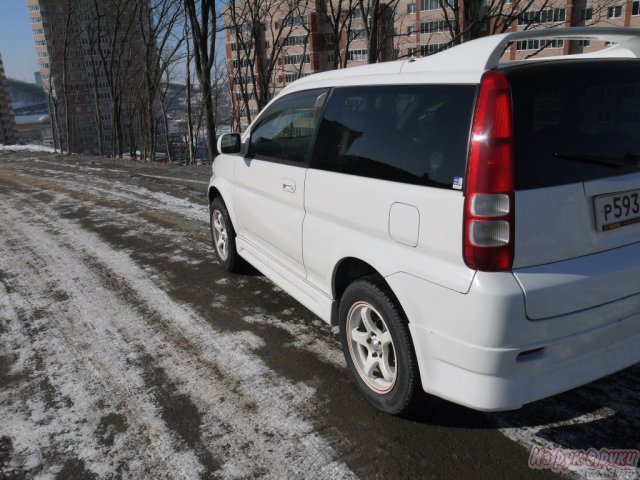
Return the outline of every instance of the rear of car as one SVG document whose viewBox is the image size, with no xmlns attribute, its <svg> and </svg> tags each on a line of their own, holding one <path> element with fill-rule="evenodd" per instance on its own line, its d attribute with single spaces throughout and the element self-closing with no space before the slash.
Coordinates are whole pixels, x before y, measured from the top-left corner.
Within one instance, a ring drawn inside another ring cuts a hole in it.
<svg viewBox="0 0 640 480">
<path fill-rule="evenodd" d="M 587 383 L 640 361 L 640 61 L 621 59 L 572 59 L 521 63 L 485 72 L 479 90 L 470 139 L 465 194 L 463 256 L 467 265 L 477 271 L 466 299 L 440 291 L 440 299 L 450 310 L 430 309 L 431 320 L 426 328 L 413 324 L 412 333 L 421 363 L 422 384 L 427 391 L 482 410 L 505 410 Z M 436 293 L 431 286 L 414 283 L 409 287 L 400 276 L 389 281 L 395 290 L 413 288 L 415 298 L 428 298 Z M 406 297 L 408 315 L 424 315 L 424 309 Z M 449 307 L 458 305 L 454 314 Z"/>
<path fill-rule="evenodd" d="M 289 86 L 258 119 L 244 139 L 244 158 L 233 165 L 232 157 L 219 161 L 212 181 L 229 203 L 225 224 L 234 240 L 233 222 L 239 228 L 240 253 L 327 322 L 340 325 L 346 360 L 366 397 L 381 411 L 401 413 L 409 404 L 419 380 L 427 392 L 479 410 L 507 410 L 587 383 L 640 361 L 640 60 L 640 30 L 574 28 L 502 34 L 473 41 L 423 59 L 350 69 L 306 77 Z M 574 58 L 532 60 L 501 66 L 500 59 L 511 42 L 529 38 L 594 38 L 618 43 L 601 53 Z M 292 165 L 291 147 L 267 152 L 265 161 L 253 144 L 272 147 L 302 135 L 310 139 L 300 161 Z M 295 216 L 268 204 L 273 198 L 295 199 Z M 277 135 L 262 133 L 271 116 L 284 119 Z M 318 120 L 312 136 L 299 123 L 299 118 Z M 270 248 L 273 261 L 257 247 L 247 255 L 251 240 Z M 228 154 L 243 152 L 237 135 Z M 266 228 L 261 218 L 275 219 L 274 211 L 280 216 Z M 289 256 L 279 258 L 277 250 L 288 248 Z"/>
</svg>

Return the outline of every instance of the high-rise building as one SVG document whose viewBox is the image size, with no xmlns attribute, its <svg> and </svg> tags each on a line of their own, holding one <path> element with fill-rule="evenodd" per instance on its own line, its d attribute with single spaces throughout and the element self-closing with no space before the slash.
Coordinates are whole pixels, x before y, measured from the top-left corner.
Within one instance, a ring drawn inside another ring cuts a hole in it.
<svg viewBox="0 0 640 480">
<path fill-rule="evenodd" d="M 130 149 L 135 151 L 139 117 L 136 109 L 144 95 L 141 66 L 143 57 L 141 36 L 134 8 L 140 8 L 141 2 L 121 2 L 113 0 L 26 0 L 30 17 L 43 86 L 49 97 L 49 108 L 55 140 L 63 150 L 80 153 L 108 154 L 117 155 Z"/>
<path fill-rule="evenodd" d="M 0 144 L 13 144 L 17 143 L 17 132 L 15 118 L 11 108 L 11 100 L 8 91 L 2 58 L 0 55 Z"/>
<path fill-rule="evenodd" d="M 426 56 L 450 47 L 462 41 L 492 34 L 536 28 L 583 26 L 640 26 L 640 0 L 536 0 L 524 2 L 509 0 L 482 1 L 478 0 L 388 0 L 379 3 L 377 12 L 363 11 L 362 7 L 375 2 L 325 0 L 289 2 L 270 0 L 277 8 L 265 8 L 269 1 L 242 0 L 234 2 L 225 14 L 226 50 L 236 129 L 244 130 L 266 102 L 288 84 L 305 75 L 328 70 L 367 64 L 372 53 L 381 61 Z M 504 54 L 504 60 L 516 60 L 534 56 L 538 57 L 590 52 L 605 47 L 605 42 L 529 40 L 515 43 Z M 373 49 L 367 39 L 372 34 L 378 38 Z M 442 8 L 446 3 L 457 8 Z M 338 5 L 342 5 L 343 11 L 337 11 Z M 371 25 L 378 25 L 372 33 Z"/>
</svg>

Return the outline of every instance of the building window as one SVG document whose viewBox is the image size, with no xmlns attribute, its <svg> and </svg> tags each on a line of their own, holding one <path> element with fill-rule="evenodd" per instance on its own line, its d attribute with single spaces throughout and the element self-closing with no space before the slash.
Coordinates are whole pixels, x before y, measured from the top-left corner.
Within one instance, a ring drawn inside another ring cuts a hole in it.
<svg viewBox="0 0 640 480">
<path fill-rule="evenodd" d="M 407 29 L 407 35 L 412 36 L 414 36 L 416 33 L 416 27 L 415 25 L 413 26 L 408 26 Z"/>
<path fill-rule="evenodd" d="M 614 7 L 609 7 L 608 10 L 608 18 L 620 18 L 622 14 L 622 6 L 616 6 Z"/>
<path fill-rule="evenodd" d="M 307 23 L 306 16 L 291 16 L 289 17 L 284 19 L 282 25 L 285 27 L 291 27 L 291 28 L 299 26 L 305 26 Z"/>
<path fill-rule="evenodd" d="M 578 46 L 583 48 L 586 47 L 590 46 L 590 40 L 578 40 Z"/>
<path fill-rule="evenodd" d="M 290 83 L 300 78 L 304 77 L 308 75 L 308 73 L 302 72 L 296 72 L 294 73 L 286 73 L 285 75 L 285 79 L 287 83 Z"/>
<path fill-rule="evenodd" d="M 581 12 L 581 20 L 591 20 L 593 15 L 593 9 L 591 8 L 587 8 L 589 9 L 582 9 Z"/>
<path fill-rule="evenodd" d="M 520 51 L 525 50 L 538 50 L 548 48 L 556 49 L 559 48 L 563 48 L 564 44 L 564 40 L 542 40 L 531 39 L 527 40 L 521 41 L 516 42 L 516 50 Z"/>
<path fill-rule="evenodd" d="M 518 18 L 518 25 L 530 25 L 544 23 L 564 22 L 566 17 L 566 12 L 565 8 L 551 8 L 540 11 L 527 11 L 522 13 Z"/>
<path fill-rule="evenodd" d="M 632 6 L 632 15 L 636 16 L 639 15 L 640 15 L 640 0 L 634 0 Z"/>
<path fill-rule="evenodd" d="M 328 45 L 333 45 L 334 43 L 334 34 L 332 33 L 325 35 L 325 40 Z"/>
<path fill-rule="evenodd" d="M 361 40 L 365 39 L 365 33 L 363 29 L 354 29 L 349 31 L 348 37 L 350 41 L 355 40 Z"/>
<path fill-rule="evenodd" d="M 447 48 L 445 43 L 430 43 L 432 44 L 421 45 L 420 48 L 420 52 L 421 56 L 427 56 L 438 52 L 443 50 Z"/>
<path fill-rule="evenodd" d="M 232 32 L 236 35 L 242 34 L 243 33 L 247 33 L 251 32 L 252 28 L 251 24 L 247 22 L 247 23 L 240 24 L 232 27 Z"/>
<path fill-rule="evenodd" d="M 294 54 L 292 55 L 285 55 L 284 58 L 284 64 L 287 65 L 298 65 L 302 63 L 309 63 L 310 61 L 310 55 L 308 54 Z"/>
<path fill-rule="evenodd" d="M 334 57 L 335 58 L 333 53 L 331 53 L 327 55 L 327 61 L 331 63 L 335 62 L 334 61 Z"/>
<path fill-rule="evenodd" d="M 447 21 L 442 20 L 438 21 L 427 22 L 421 23 L 420 30 L 421 33 L 433 33 L 449 31 L 449 25 Z"/>
<path fill-rule="evenodd" d="M 308 40 L 308 36 L 306 35 L 302 35 L 304 36 L 290 36 L 284 39 L 283 45 L 286 46 L 291 46 L 302 45 L 306 44 Z"/>
<path fill-rule="evenodd" d="M 348 59 L 351 60 L 355 61 L 362 60 L 368 60 L 368 51 L 363 49 L 359 50 L 350 50 L 348 53 Z"/>
<path fill-rule="evenodd" d="M 241 84 L 250 84 L 253 82 L 252 81 L 250 76 L 236 76 L 235 79 L 236 83 Z"/>
<path fill-rule="evenodd" d="M 421 0 L 420 5 L 420 11 L 431 10 L 437 10 L 441 8 L 440 0 Z M 443 4 L 450 8 L 455 0 L 442 0 Z"/>
<path fill-rule="evenodd" d="M 357 6 L 353 8 L 350 13 L 351 19 L 361 19 L 363 18 L 362 9 Z M 347 13 L 349 13 L 348 10 Z"/>
<path fill-rule="evenodd" d="M 407 51 L 407 56 L 415 56 L 416 52 L 416 48 L 408 48 Z"/>
<path fill-rule="evenodd" d="M 410 14 L 415 14 L 416 12 L 416 4 L 414 3 L 407 5 L 407 13 Z"/>
<path fill-rule="evenodd" d="M 243 68 L 250 67 L 251 65 L 250 60 L 246 58 L 242 58 L 244 59 L 235 59 L 232 61 L 232 65 L 235 69 L 239 68 Z"/>
</svg>

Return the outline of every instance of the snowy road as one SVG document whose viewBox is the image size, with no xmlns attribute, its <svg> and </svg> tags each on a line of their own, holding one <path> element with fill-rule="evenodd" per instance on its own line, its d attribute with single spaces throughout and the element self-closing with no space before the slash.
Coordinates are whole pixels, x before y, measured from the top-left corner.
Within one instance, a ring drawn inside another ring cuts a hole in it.
<svg viewBox="0 0 640 480">
<path fill-rule="evenodd" d="M 376 413 L 358 394 L 345 369 L 336 333 L 257 273 L 231 276 L 215 267 L 209 244 L 206 199 L 207 170 L 53 156 L 24 153 L 0 153 L 0 478 L 438 478 L 555 478 L 549 470 L 530 470 L 526 464 L 532 446 L 573 449 L 640 448 L 640 365 L 601 381 L 514 412 L 487 415 L 432 398 L 408 420 Z M 615 469 L 608 472 L 578 469 L 572 475 L 593 478 L 638 478 L 640 471 Z"/>
</svg>

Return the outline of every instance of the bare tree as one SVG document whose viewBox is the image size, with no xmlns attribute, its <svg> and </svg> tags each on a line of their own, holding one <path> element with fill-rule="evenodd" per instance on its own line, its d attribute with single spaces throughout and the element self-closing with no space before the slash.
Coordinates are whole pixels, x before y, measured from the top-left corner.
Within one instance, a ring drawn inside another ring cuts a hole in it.
<svg viewBox="0 0 640 480">
<path fill-rule="evenodd" d="M 186 55 L 185 68 L 186 95 L 187 123 L 187 140 L 186 144 L 187 148 L 187 164 L 195 164 L 195 155 L 194 136 L 193 123 L 192 100 L 192 86 L 191 63 L 193 59 L 191 48 L 189 22 L 184 21 L 184 31 Z"/>
<path fill-rule="evenodd" d="M 98 52 L 105 79 L 107 83 L 112 104 L 111 147 L 111 155 L 122 157 L 124 146 L 123 111 L 125 103 L 124 92 L 128 91 L 131 84 L 131 78 L 129 70 L 135 66 L 141 55 L 138 43 L 132 41 L 132 32 L 136 22 L 137 14 L 143 3 L 143 0 L 113 0 L 107 5 L 99 0 L 93 0 L 93 18 L 95 22 L 95 31 L 99 36 L 97 42 Z M 134 140 L 130 138 L 130 142 Z"/>
<path fill-rule="evenodd" d="M 98 49 L 98 44 L 101 38 L 100 32 L 96 28 L 96 22 L 93 17 L 87 26 L 87 42 L 91 55 L 91 79 L 94 123 L 97 133 L 98 147 L 98 151 L 101 156 L 105 154 L 105 148 L 103 143 L 104 131 L 103 120 L 109 118 L 112 114 L 106 112 L 102 107 L 100 89 L 106 84 L 101 79 L 104 73 L 99 62 L 93 60 L 97 59 Z M 86 14 L 92 16 L 93 12 Z"/>
<path fill-rule="evenodd" d="M 322 14 L 324 20 L 329 27 L 333 41 L 333 60 L 332 65 L 333 69 L 346 68 L 348 61 L 348 55 L 349 47 L 353 39 L 351 34 L 354 9 L 359 8 L 357 0 L 340 0 L 334 1 L 328 0 L 324 0 L 318 3 L 319 12 Z M 344 37 L 345 43 L 344 54 L 342 54 L 341 41 Z"/>
<path fill-rule="evenodd" d="M 394 25 L 394 14 L 400 0 L 391 0 L 386 3 L 381 3 L 380 0 L 358 0 L 357 7 L 362 18 L 362 24 L 367 42 L 368 58 L 368 63 L 374 63 L 391 59 L 393 48 L 393 38 L 395 34 Z"/>
<path fill-rule="evenodd" d="M 74 140 L 74 129 L 75 105 L 77 97 L 77 85 L 71 85 L 69 77 L 69 62 L 72 57 L 72 49 L 74 41 L 82 31 L 79 20 L 79 6 L 80 0 L 64 0 L 58 10 L 61 14 L 60 23 L 56 22 L 49 28 L 56 29 L 61 33 L 62 44 L 51 48 L 49 61 L 50 65 L 50 77 L 49 82 L 50 90 L 57 98 L 53 100 L 55 109 L 55 122 L 59 128 L 60 124 L 59 113 L 59 98 L 62 97 L 62 112 L 64 116 L 64 141 L 58 136 L 61 152 L 71 153 L 75 149 Z M 52 80 L 57 79 L 57 83 Z"/>
<path fill-rule="evenodd" d="M 212 92 L 214 105 L 216 112 L 217 125 L 231 126 L 232 119 L 231 108 L 231 103 L 229 85 L 229 74 L 227 68 L 226 61 L 223 57 L 216 62 L 215 73 L 212 80 L 213 84 L 213 88 Z"/>
<path fill-rule="evenodd" d="M 164 110 L 163 100 L 166 93 L 161 87 L 163 81 L 174 64 L 181 59 L 181 48 L 184 40 L 183 29 L 180 23 L 183 19 L 184 10 L 182 6 L 173 0 L 150 0 L 148 4 L 138 10 L 138 23 L 139 33 L 142 40 L 143 67 L 143 76 L 145 83 L 145 101 L 144 110 L 146 117 L 145 123 L 147 127 L 145 138 L 145 144 L 148 149 L 151 161 L 155 161 L 156 157 L 158 134 L 158 121 L 160 110 Z M 165 115 L 163 113 L 165 138 L 168 126 Z"/>
<path fill-rule="evenodd" d="M 255 100 L 258 109 L 262 109 L 274 96 L 277 82 L 275 77 L 282 60 L 282 54 L 286 51 L 287 41 L 295 34 L 308 39 L 307 17 L 309 0 L 247 0 L 241 3 L 230 1 L 225 13 L 229 23 L 228 27 L 235 38 L 235 54 L 232 63 L 232 86 L 239 86 L 246 117 L 251 121 L 250 101 Z M 301 72 L 308 57 L 305 40 L 302 44 L 305 51 L 301 55 L 297 73 Z"/>
<path fill-rule="evenodd" d="M 212 161 L 217 152 L 215 144 L 216 140 L 216 125 L 215 114 L 211 92 L 211 75 L 215 60 L 216 32 L 216 23 L 217 19 L 216 12 L 216 0 L 199 0 L 199 11 L 194 0 L 184 0 L 184 5 L 193 41 L 196 72 L 202 92 L 203 98 L 205 121 L 207 133 L 207 148 Z"/>
</svg>

